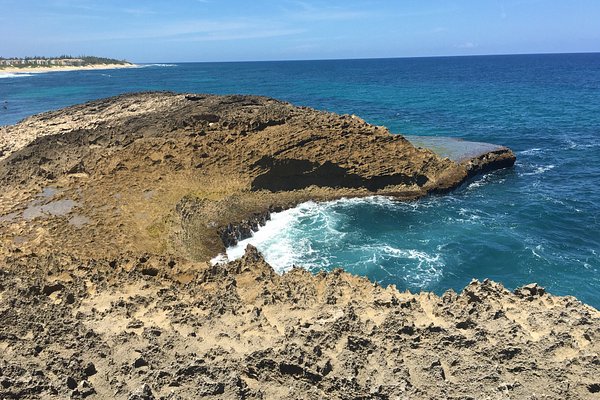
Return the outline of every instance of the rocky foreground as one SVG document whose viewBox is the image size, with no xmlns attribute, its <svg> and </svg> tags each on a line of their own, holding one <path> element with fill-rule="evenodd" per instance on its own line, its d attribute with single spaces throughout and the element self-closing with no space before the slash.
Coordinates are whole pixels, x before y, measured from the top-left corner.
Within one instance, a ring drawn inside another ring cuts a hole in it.
<svg viewBox="0 0 600 400">
<path fill-rule="evenodd" d="M 570 297 L 555 297 L 534 284 L 510 292 L 494 282 L 472 282 L 459 294 L 450 291 L 442 295 L 401 293 L 393 287 L 384 288 L 340 270 L 314 276 L 300 268 L 279 276 L 251 246 L 241 260 L 213 267 L 207 261 L 267 219 L 270 211 L 286 208 L 305 200 L 328 200 L 344 196 L 391 195 L 402 201 L 451 190 L 479 172 L 513 165 L 515 155 L 503 147 L 461 162 L 444 159 L 429 150 L 416 148 L 403 138 L 352 116 L 339 116 L 260 97 L 146 93 L 116 97 L 31 117 L 16 125 L 0 129 L 0 399 L 36 399 L 89 398 L 93 399 L 282 398 L 465 399 L 469 398 L 580 399 L 600 397 L 600 312 Z"/>
</svg>

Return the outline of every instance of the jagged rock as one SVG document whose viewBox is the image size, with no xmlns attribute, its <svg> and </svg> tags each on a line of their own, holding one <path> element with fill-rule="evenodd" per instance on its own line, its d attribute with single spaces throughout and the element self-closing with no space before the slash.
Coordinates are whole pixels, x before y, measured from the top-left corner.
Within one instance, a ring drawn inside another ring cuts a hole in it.
<svg viewBox="0 0 600 400">
<path fill-rule="evenodd" d="M 79 383 L 79 384 L 75 390 L 74 391 L 74 395 L 75 393 L 83 398 L 87 398 L 97 393 L 94 387 L 89 381 L 85 380 L 84 380 Z"/>
<path fill-rule="evenodd" d="M 66 380 L 66 384 L 69 389 L 73 390 L 77 388 L 77 382 L 73 377 L 69 376 Z"/>
<path fill-rule="evenodd" d="M 83 371 L 86 377 L 89 377 L 95 375 L 97 372 L 95 365 L 92 363 L 88 363 L 84 369 Z"/>
<path fill-rule="evenodd" d="M 244 256 L 247 261 L 251 262 L 255 262 L 263 259 L 262 255 L 259 252 L 256 247 L 250 244 L 248 244 L 245 250 L 245 252 Z"/>
<path fill-rule="evenodd" d="M 537 283 L 532 283 L 519 288 L 515 289 L 514 293 L 518 296 L 522 298 L 532 299 L 545 295 L 545 289 L 537 285 Z"/>
<path fill-rule="evenodd" d="M 61 192 L 68 193 L 61 201 L 84 201 L 76 206 L 85 212 L 86 224 L 77 227 L 64 220 L 41 215 L 28 221 L 28 230 L 46 235 L 57 246 L 79 254 L 115 257 L 124 249 L 146 254 L 177 247 L 182 255 L 208 260 L 227 246 L 247 237 L 268 219 L 270 211 L 286 208 L 305 200 L 326 200 L 344 196 L 387 195 L 410 200 L 431 193 L 442 193 L 458 186 L 472 175 L 487 169 L 510 167 L 516 158 L 508 148 L 499 147 L 461 163 L 441 158 L 428 149 L 417 149 L 401 135 L 392 135 L 384 128 L 370 125 L 359 118 L 332 114 L 257 96 L 222 96 L 164 93 L 121 95 L 30 117 L 18 124 L 0 128 L 0 148 L 4 149 L 0 165 L 0 183 L 7 194 L 12 189 L 27 195 L 22 204 L 39 201 L 34 192 L 61 180 Z M 0 215 L 14 213 L 15 202 L 0 202 Z M 172 206 L 180 213 L 179 227 L 170 231 Z M 142 274 L 155 277 L 157 266 L 140 268 Z M 129 212 L 115 212 L 124 204 Z M 52 229 L 39 229 L 46 224 L 52 225 Z M 175 197 L 167 200 L 166 192 Z M 166 232 L 178 232 L 171 237 Z"/>
<path fill-rule="evenodd" d="M 45 285 L 42 290 L 43 293 L 48 296 L 55 292 L 59 291 L 64 289 L 64 285 L 61 284 L 61 283 L 58 283 L 50 285 Z"/>
<path fill-rule="evenodd" d="M 151 388 L 148 384 L 144 384 L 133 392 L 132 392 L 128 398 L 128 400 L 155 400 L 155 396 L 154 396 Z"/>
<path fill-rule="evenodd" d="M 213 396 L 223 394 L 225 390 L 225 385 L 220 382 L 215 382 L 205 379 L 199 385 L 197 391 L 198 395 L 203 396 Z"/>
<path fill-rule="evenodd" d="M 135 368 L 140 368 L 148 365 L 148 362 L 142 357 L 140 357 L 135 360 L 133 365 L 134 365 Z"/>
<path fill-rule="evenodd" d="M 338 270 L 313 274 L 297 268 L 279 276 L 252 245 L 240 260 L 212 266 L 208 260 L 264 223 L 271 212 L 286 209 L 302 201 L 383 194 L 409 199 L 450 190 L 478 171 L 511 165 L 515 156 L 505 148 L 464 163 L 444 160 L 358 118 L 330 114 L 260 97 L 143 93 L 106 99 L 31 117 L 12 127 L 0 127 L 0 216 L 15 215 L 0 222 L 0 398 L 107 398 L 128 399 L 247 398 L 411 398 L 495 398 L 509 394 L 511 398 L 588 398 L 599 392 L 600 313 L 572 298 L 552 296 L 534 284 L 511 292 L 491 281 L 473 281 L 459 294 L 401 293 Z M 91 221 L 80 227 L 71 225 L 69 216 L 39 216 L 26 221 L 22 210 L 61 199 L 78 203 L 73 209 Z M 17 247 L 14 237 L 24 238 Z"/>
</svg>

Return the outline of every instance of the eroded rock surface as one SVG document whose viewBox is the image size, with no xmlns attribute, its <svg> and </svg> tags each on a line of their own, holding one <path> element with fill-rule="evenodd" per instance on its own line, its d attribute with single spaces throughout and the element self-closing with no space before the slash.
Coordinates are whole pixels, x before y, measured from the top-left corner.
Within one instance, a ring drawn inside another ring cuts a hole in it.
<svg viewBox="0 0 600 400">
<path fill-rule="evenodd" d="M 0 398 L 193 399 L 197 398 L 246 399 L 397 399 L 497 398 L 540 399 L 592 399 L 598 396 L 600 369 L 600 313 L 571 297 L 553 297 L 534 284 L 510 292 L 492 281 L 472 282 L 459 294 L 450 291 L 442 295 L 401 293 L 393 288 L 383 288 L 339 270 L 314 276 L 299 268 L 279 276 L 251 246 L 241 260 L 225 265 L 212 266 L 157 256 L 84 260 L 61 254 L 10 258 L 0 272 Z"/>
<path fill-rule="evenodd" d="M 206 261 L 268 219 L 268 214 L 307 200 L 328 200 L 344 196 L 391 195 L 401 200 L 449 191 L 477 172 L 512 165 L 515 156 L 504 147 L 460 162 L 445 159 L 352 116 L 339 116 L 260 97 L 146 93 L 116 97 L 31 117 L 18 124 L 0 129 L 0 399 L 193 399 L 197 398 L 246 399 L 389 399 L 504 398 L 535 399 L 596 398 L 600 392 L 600 314 L 572 297 L 555 297 L 533 283 L 511 292 L 491 281 L 473 282 L 458 294 L 451 291 L 443 295 L 399 293 L 394 287 L 385 288 L 339 270 L 313 275 L 299 268 L 279 276 L 251 246 L 242 259 L 225 265 L 211 265 Z"/>
<path fill-rule="evenodd" d="M 219 234 L 228 224 L 240 222 L 274 207 L 285 208 L 306 200 L 327 200 L 344 196 L 391 195 L 401 199 L 411 199 L 431 193 L 447 192 L 486 166 L 493 168 L 511 166 L 516 158 L 509 149 L 487 154 L 483 158 L 456 162 L 441 158 L 429 150 L 416 148 L 400 135 L 391 135 L 386 128 L 369 125 L 358 117 L 321 112 L 262 97 L 191 95 L 167 93 L 141 93 L 109 98 L 30 117 L 15 126 L 0 127 L 0 226 L 6 234 L 0 236 L 4 250 L 32 246 L 48 249 L 59 248 L 87 257 L 108 253 L 115 256 L 124 251 L 163 253 L 168 252 L 206 261 L 224 249 Z M 69 224 L 72 214 L 58 215 L 47 211 L 57 204 L 69 204 L 78 218 Z"/>
</svg>

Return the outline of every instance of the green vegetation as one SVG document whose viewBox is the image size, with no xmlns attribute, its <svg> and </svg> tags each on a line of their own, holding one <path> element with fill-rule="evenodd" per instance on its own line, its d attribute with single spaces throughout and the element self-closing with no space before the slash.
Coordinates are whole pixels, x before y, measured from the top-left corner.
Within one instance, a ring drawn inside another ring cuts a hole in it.
<svg viewBox="0 0 600 400">
<path fill-rule="evenodd" d="M 102 57 L 84 55 L 75 57 L 70 55 L 62 55 L 58 57 L 44 57 L 38 56 L 18 58 L 10 58 L 0 57 L 0 69 L 5 68 L 21 68 L 42 67 L 65 66 L 80 66 L 103 65 L 113 64 L 122 65 L 130 64 L 128 61 Z"/>
<path fill-rule="evenodd" d="M 87 64 L 85 65 L 96 64 L 129 64 L 129 62 L 125 60 L 120 60 L 108 58 L 99 57 L 91 56 L 83 56 L 81 57 L 77 57 L 82 59 Z"/>
</svg>

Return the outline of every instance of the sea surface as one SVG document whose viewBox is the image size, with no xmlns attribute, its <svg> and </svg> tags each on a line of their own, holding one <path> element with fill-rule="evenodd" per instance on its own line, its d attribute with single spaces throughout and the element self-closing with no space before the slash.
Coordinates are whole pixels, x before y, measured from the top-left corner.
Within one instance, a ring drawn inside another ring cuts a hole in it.
<svg viewBox="0 0 600 400">
<path fill-rule="evenodd" d="M 359 115 L 371 123 L 387 126 L 392 132 L 425 136 L 446 136 L 505 145 L 513 149 L 519 159 L 513 169 L 493 172 L 468 183 L 449 195 L 431 197 L 403 204 L 386 198 L 346 199 L 322 204 L 306 203 L 273 216 L 273 220 L 242 245 L 228 250 L 234 258 L 248 241 L 256 245 L 276 269 L 283 271 L 296 264 L 314 271 L 339 267 L 385 284 L 395 284 L 400 290 L 443 292 L 450 288 L 460 290 L 473 278 L 498 280 L 510 289 L 535 281 L 557 295 L 572 295 L 600 309 L 600 54 L 571 54 L 320 61 L 164 64 L 134 69 L 50 73 L 19 76 L 0 73 L 0 125 L 15 123 L 32 114 L 124 92 L 158 90 L 228 94 L 238 93 L 266 95 L 323 110 Z"/>
</svg>

